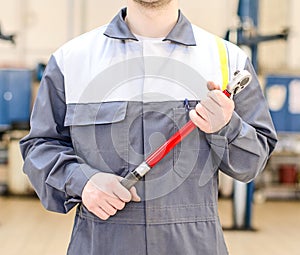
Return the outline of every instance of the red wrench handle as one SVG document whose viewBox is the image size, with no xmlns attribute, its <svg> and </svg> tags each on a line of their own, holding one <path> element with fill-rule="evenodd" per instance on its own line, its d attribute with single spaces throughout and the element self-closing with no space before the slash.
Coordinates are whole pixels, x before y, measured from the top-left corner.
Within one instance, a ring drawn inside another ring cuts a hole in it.
<svg viewBox="0 0 300 255">
<path fill-rule="evenodd" d="M 121 183 L 125 188 L 129 189 L 133 186 L 152 168 L 166 156 L 171 150 L 187 136 L 197 127 L 190 119 L 185 125 L 174 134 L 163 144 L 147 157 L 145 161 L 140 164 L 137 168 L 127 174 L 121 182 Z M 228 90 L 224 90 L 223 93 L 230 98 L 231 94 Z"/>
<path fill-rule="evenodd" d="M 179 143 L 189 134 L 197 127 L 195 125 L 190 119 L 186 124 L 171 137 L 162 145 L 152 153 L 152 154 L 147 157 L 146 162 L 151 168 L 153 167 L 163 158 Z"/>
<path fill-rule="evenodd" d="M 196 128 L 196 126 L 190 119 L 186 124 L 171 137 L 163 144 L 150 155 L 149 155 L 145 161 L 149 166 L 151 168 L 153 167 L 162 159 L 179 143 Z M 231 97 L 231 93 L 225 89 L 223 92 L 229 99 Z"/>
<path fill-rule="evenodd" d="M 122 185 L 128 189 L 135 185 L 143 176 L 161 160 L 180 142 L 196 128 L 196 125 L 190 120 L 179 130 L 163 144 L 151 154 L 147 158 L 144 162 L 143 162 L 135 169 L 127 174 L 121 182 Z M 228 84 L 226 89 L 222 91 L 228 98 L 237 93 L 249 84 L 251 80 L 251 75 L 248 71 L 244 70 L 240 72 L 238 70 L 235 74 L 234 79 Z"/>
</svg>

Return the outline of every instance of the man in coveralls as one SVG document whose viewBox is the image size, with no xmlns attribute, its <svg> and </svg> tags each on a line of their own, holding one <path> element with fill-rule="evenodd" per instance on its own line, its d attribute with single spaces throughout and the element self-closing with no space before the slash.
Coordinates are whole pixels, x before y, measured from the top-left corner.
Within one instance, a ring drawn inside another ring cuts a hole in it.
<svg viewBox="0 0 300 255">
<path fill-rule="evenodd" d="M 131 255 L 184 254 L 221 255 L 228 254 L 218 216 L 217 200 L 218 196 L 218 169 L 238 180 L 248 182 L 254 179 L 264 167 L 269 156 L 276 144 L 276 136 L 266 103 L 249 59 L 237 46 L 221 40 L 226 52 L 226 73 L 220 59 L 220 50 L 215 36 L 191 24 L 179 9 L 178 0 L 127 0 L 127 6 L 108 24 L 69 41 L 52 55 L 46 68 L 32 114 L 30 134 L 21 140 L 21 148 L 24 159 L 24 171 L 29 177 L 45 209 L 65 214 L 77 205 L 77 211 L 72 235 L 68 250 L 69 255 L 107 255 L 114 254 Z M 120 180 L 137 166 L 154 150 L 186 123 L 191 118 L 197 128 L 145 176 L 138 184 L 129 191 L 120 184 Z M 251 83 L 231 100 L 222 93 L 219 86 L 223 83 L 225 73 L 231 80 L 235 71 L 247 69 L 253 76 Z"/>
</svg>

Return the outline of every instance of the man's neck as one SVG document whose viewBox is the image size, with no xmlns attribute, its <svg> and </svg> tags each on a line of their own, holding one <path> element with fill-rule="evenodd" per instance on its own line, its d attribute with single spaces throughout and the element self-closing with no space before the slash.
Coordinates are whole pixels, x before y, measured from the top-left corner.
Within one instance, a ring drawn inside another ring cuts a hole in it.
<svg viewBox="0 0 300 255">
<path fill-rule="evenodd" d="M 167 4 L 158 8 L 149 8 L 142 6 L 132 0 L 128 0 L 126 22 L 133 33 L 141 36 L 157 38 L 162 37 L 166 37 L 175 25 L 177 21 L 178 17 L 178 0 L 171 1 Z"/>
</svg>

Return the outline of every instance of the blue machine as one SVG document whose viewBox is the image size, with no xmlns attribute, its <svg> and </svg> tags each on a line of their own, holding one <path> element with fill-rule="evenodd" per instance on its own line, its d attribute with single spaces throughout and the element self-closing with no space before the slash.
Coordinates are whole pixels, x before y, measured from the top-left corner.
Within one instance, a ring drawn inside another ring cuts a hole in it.
<svg viewBox="0 0 300 255">
<path fill-rule="evenodd" d="M 25 69 L 0 69 L 0 132 L 2 132 L 15 128 L 21 129 L 28 128 L 29 124 L 30 114 L 31 98 L 32 76 L 32 71 Z"/>
<path fill-rule="evenodd" d="M 290 132 L 295 133 L 300 131 L 300 102 L 298 98 L 300 90 L 300 76 L 280 75 L 270 75 L 266 77 L 266 82 L 265 91 L 268 102 L 269 103 L 270 111 L 275 127 L 278 132 Z"/>
</svg>

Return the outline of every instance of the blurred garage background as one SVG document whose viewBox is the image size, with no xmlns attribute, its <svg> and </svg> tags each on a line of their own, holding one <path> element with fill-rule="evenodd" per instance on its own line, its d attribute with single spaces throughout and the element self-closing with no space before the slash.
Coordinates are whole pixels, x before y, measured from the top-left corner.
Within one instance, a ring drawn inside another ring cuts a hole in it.
<svg viewBox="0 0 300 255">
<path fill-rule="evenodd" d="M 203 1 L 181 0 L 182 11 L 195 24 L 205 29 L 237 44 L 245 50 L 251 58 L 259 76 L 279 138 L 279 142 L 264 171 L 254 182 L 246 185 L 238 183 L 225 176 L 220 176 L 220 214 L 230 254 L 237 255 L 283 255 L 295 255 L 300 254 L 298 242 L 300 237 L 300 102 L 299 98 L 300 94 L 300 0 L 217 0 Z M 65 254 L 72 227 L 73 211 L 68 215 L 59 215 L 45 211 L 36 197 L 26 177 L 22 172 L 22 160 L 17 142 L 28 132 L 31 108 L 46 64 L 51 54 L 64 43 L 76 36 L 109 22 L 122 6 L 126 5 L 126 1 L 80 0 L 0 0 L 0 241 L 0 254 L 32 254 Z"/>
</svg>

